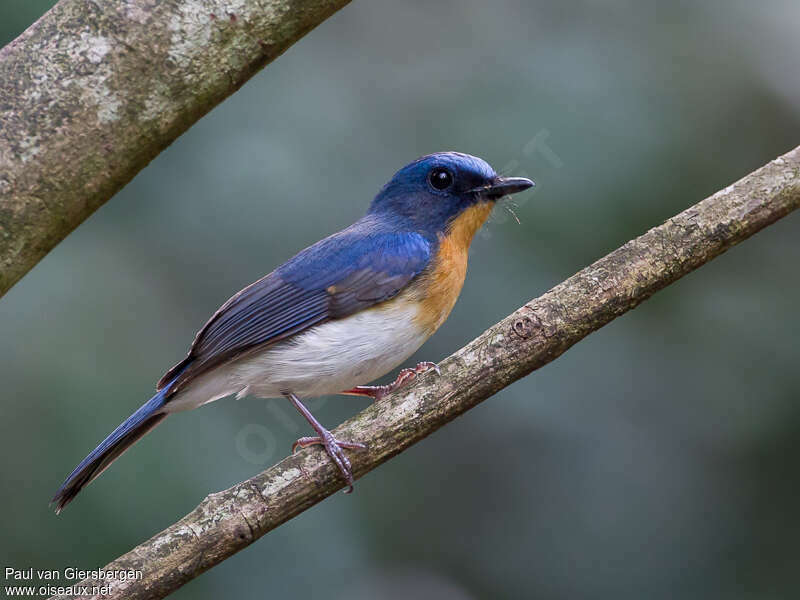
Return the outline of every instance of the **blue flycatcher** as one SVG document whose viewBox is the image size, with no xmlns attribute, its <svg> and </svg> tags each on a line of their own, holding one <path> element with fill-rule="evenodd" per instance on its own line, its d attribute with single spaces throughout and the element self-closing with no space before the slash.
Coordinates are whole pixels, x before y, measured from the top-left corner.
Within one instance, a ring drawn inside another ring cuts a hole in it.
<svg viewBox="0 0 800 600">
<path fill-rule="evenodd" d="M 157 393 L 120 425 L 74 469 L 52 499 L 59 513 L 81 490 L 133 444 L 172 413 L 190 409 L 227 396 L 286 397 L 307 420 L 317 435 L 297 440 L 293 447 L 322 444 L 352 491 L 353 477 L 344 449 L 362 449 L 360 442 L 336 440 L 303 405 L 300 399 L 338 393 L 382 397 L 427 369 L 439 369 L 429 362 L 401 371 L 394 383 L 383 386 L 366 385 L 403 363 L 444 323 L 455 303 L 465 278 L 470 243 L 499 198 L 534 186 L 530 179 L 499 176 L 485 161 L 463 153 L 447 152 L 424 156 L 399 170 L 373 200 L 366 215 L 348 227 L 303 250 L 281 266 L 231 297 L 199 331 L 186 357 L 166 373 L 157 384 Z"/>
</svg>

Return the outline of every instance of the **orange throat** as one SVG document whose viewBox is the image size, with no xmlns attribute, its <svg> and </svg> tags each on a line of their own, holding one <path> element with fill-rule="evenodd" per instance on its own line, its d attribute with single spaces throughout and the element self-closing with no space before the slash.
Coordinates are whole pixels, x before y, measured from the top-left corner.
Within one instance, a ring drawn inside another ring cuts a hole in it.
<svg viewBox="0 0 800 600">
<path fill-rule="evenodd" d="M 437 330 L 447 318 L 455 304 L 463 285 L 467 269 L 469 247 L 474 236 L 490 215 L 494 204 L 487 202 L 482 202 L 466 209 L 451 222 L 446 232 L 440 236 L 439 250 L 430 269 L 422 279 L 415 295 L 420 306 L 417 321 L 430 334 Z"/>
</svg>

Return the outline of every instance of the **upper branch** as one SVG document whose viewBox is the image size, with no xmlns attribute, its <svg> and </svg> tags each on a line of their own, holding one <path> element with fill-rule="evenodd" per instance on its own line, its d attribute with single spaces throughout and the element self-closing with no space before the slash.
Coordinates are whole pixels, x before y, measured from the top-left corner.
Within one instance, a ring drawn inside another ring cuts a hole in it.
<svg viewBox="0 0 800 600">
<path fill-rule="evenodd" d="M 20 36 L 0 51 L 0 297 L 68 234 L 190 126 L 311 29 L 350 1 L 346 0 L 175 0 L 156 2 L 149 0 L 104 1 L 62 0 Z"/>
<path fill-rule="evenodd" d="M 335 430 L 336 437 L 366 442 L 369 450 L 351 454 L 355 476 L 363 475 L 511 383 L 558 357 L 575 343 L 686 274 L 800 206 L 800 147 L 672 218 L 592 264 L 519 309 L 441 363 L 441 378 L 429 373 L 419 382 L 368 407 Z M 223 492 L 209 495 L 198 507 L 181 520 L 108 565 L 106 569 L 137 569 L 143 572 L 142 580 L 86 580 L 86 585 L 111 585 L 111 598 L 161 598 L 342 487 L 337 469 L 322 451 L 306 449 L 291 456 L 267 470 Z"/>
</svg>

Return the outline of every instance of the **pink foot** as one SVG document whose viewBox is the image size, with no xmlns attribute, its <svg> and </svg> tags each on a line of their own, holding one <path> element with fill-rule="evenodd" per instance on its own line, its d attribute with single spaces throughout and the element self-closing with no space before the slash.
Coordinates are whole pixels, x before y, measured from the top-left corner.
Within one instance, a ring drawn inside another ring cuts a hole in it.
<svg viewBox="0 0 800 600">
<path fill-rule="evenodd" d="M 348 485 L 346 493 L 352 492 L 354 481 L 350 462 L 343 452 L 343 448 L 358 450 L 366 449 L 366 445 L 360 443 L 339 441 L 333 436 L 331 432 L 322 426 L 293 392 L 285 391 L 284 395 L 306 419 L 318 435 L 313 437 L 304 437 L 295 441 L 292 447 L 293 454 L 298 447 L 304 447 L 315 445 L 322 445 L 327 453 L 338 469 Z"/>
<path fill-rule="evenodd" d="M 337 440 L 329 431 L 325 430 L 321 436 L 307 437 L 300 438 L 293 443 L 292 448 L 292 454 L 299 447 L 303 448 L 315 445 L 322 445 L 326 452 L 337 467 L 348 485 L 348 489 L 344 493 L 351 493 L 353 489 L 354 479 L 352 474 L 351 465 L 348 459 L 343 452 L 343 448 L 354 450 L 365 450 L 367 445 L 360 443 Z"/>
<path fill-rule="evenodd" d="M 411 382 L 418 375 L 433 369 L 439 376 L 441 373 L 437 364 L 429 361 L 417 363 L 416 367 L 403 369 L 399 372 L 395 381 L 387 385 L 371 386 L 358 386 L 349 390 L 342 392 L 344 394 L 369 396 L 378 401 L 390 393 L 399 389 Z"/>
</svg>

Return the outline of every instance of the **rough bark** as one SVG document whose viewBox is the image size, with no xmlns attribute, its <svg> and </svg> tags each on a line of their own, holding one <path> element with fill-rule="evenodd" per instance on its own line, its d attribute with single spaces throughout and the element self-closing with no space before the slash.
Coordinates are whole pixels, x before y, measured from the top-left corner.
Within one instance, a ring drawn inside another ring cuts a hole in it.
<svg viewBox="0 0 800 600">
<path fill-rule="evenodd" d="M 429 372 L 416 383 L 367 408 L 335 430 L 337 438 L 366 442 L 368 451 L 349 454 L 358 478 L 513 382 L 556 358 L 584 337 L 634 307 L 655 293 L 800 206 L 800 146 L 618 249 L 528 303 L 441 363 L 441 377 Z M 86 585 L 111 585 L 111 598 L 161 598 L 344 486 L 333 464 L 319 448 L 303 450 L 252 478 L 222 492 L 212 494 L 184 518 L 108 565 L 106 569 L 141 569 L 141 580 L 86 580 Z"/>
<path fill-rule="evenodd" d="M 350 1 L 338 0 L 62 0 L 20 36 L 0 51 L 0 297 L 50 250 L 191 125 L 320 22 Z"/>
</svg>

